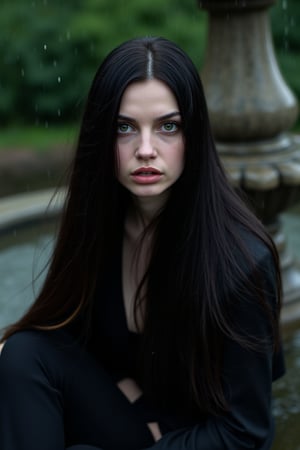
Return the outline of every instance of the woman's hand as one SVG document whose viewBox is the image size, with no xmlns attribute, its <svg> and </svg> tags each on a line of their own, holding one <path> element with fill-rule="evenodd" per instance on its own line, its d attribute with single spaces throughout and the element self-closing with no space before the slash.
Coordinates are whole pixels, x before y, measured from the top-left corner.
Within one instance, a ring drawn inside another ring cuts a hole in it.
<svg viewBox="0 0 300 450">
<path fill-rule="evenodd" d="M 131 403 L 135 402 L 142 394 L 142 392 L 140 388 L 137 383 L 133 379 L 129 378 L 125 378 L 120 381 L 116 384 L 121 391 Z M 147 423 L 147 425 L 152 435 L 155 442 L 159 440 L 162 436 L 157 422 L 149 422 L 151 423 Z"/>
<path fill-rule="evenodd" d="M 155 442 L 159 440 L 162 436 L 159 426 L 157 422 L 150 422 L 152 423 L 147 423 L 147 425 L 155 441 Z"/>
<path fill-rule="evenodd" d="M 130 378 L 125 378 L 120 381 L 116 384 L 121 391 L 131 403 L 135 402 L 142 394 L 142 392 L 140 388 L 134 380 Z"/>
</svg>

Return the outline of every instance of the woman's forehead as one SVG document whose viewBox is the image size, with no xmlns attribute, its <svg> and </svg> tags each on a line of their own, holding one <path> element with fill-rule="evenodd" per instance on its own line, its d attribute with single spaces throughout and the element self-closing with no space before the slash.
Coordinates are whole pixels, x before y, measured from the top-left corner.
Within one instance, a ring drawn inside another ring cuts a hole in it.
<svg viewBox="0 0 300 450">
<path fill-rule="evenodd" d="M 163 82 L 155 79 L 154 79 L 132 83 L 125 90 L 120 103 L 119 114 L 126 116 L 132 117 L 143 115 L 143 113 L 150 112 L 158 117 L 173 112 L 179 111 L 178 103 L 171 89 Z"/>
</svg>

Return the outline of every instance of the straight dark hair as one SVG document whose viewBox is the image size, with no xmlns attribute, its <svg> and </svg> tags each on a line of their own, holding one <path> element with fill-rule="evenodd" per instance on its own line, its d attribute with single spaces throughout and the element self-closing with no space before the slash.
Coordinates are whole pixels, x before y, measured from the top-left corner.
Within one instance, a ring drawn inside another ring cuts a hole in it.
<svg viewBox="0 0 300 450">
<path fill-rule="evenodd" d="M 22 318 L 6 330 L 2 341 L 17 331 L 31 328 L 44 330 L 63 328 L 80 317 L 84 337 L 93 332 L 92 312 L 95 306 L 96 290 L 120 245 L 129 195 L 116 179 L 116 140 L 117 118 L 122 95 L 127 87 L 134 82 L 156 79 L 166 84 L 175 96 L 180 110 L 185 141 L 185 165 L 182 175 L 172 188 L 168 201 L 145 233 L 152 229 L 154 234 L 149 266 L 136 294 L 135 305 L 142 301 L 141 292 L 146 292 L 141 373 L 145 389 L 167 403 L 181 391 L 188 409 L 195 407 L 206 413 L 218 414 L 227 408 L 223 390 L 221 368 L 224 339 L 230 339 L 254 351 L 268 344 L 243 333 L 236 325 L 230 312 L 237 306 L 233 301 L 246 302 L 252 296 L 262 308 L 262 313 L 267 315 L 275 344 L 279 342 L 279 314 L 281 302 L 281 284 L 278 256 L 273 243 L 261 224 L 244 204 L 228 182 L 217 153 L 210 126 L 204 93 L 197 70 L 186 54 L 172 42 L 162 38 L 140 38 L 125 42 L 110 53 L 97 71 L 88 96 L 73 164 L 60 229 L 46 279 L 36 301 Z M 274 310 L 266 299 L 264 283 L 264 270 L 255 261 L 255 256 L 246 243 L 256 241 L 267 255 L 271 253 L 277 293 L 277 305 Z"/>
</svg>

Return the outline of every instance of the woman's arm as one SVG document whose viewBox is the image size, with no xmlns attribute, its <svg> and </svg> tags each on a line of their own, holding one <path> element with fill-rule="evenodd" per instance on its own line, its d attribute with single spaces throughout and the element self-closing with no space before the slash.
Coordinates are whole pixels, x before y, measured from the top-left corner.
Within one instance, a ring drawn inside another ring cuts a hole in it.
<svg viewBox="0 0 300 450">
<path fill-rule="evenodd" d="M 209 417 L 204 421 L 193 427 L 177 430 L 166 434 L 148 450 L 245 450 L 251 448 L 259 450 L 271 450 L 274 432 L 274 428 L 271 410 L 271 406 L 273 367 L 273 352 L 271 345 L 263 347 L 261 351 L 256 351 L 247 349 L 228 339 L 225 342 L 223 369 L 224 388 L 229 407 L 228 412 L 218 417 Z M 249 294 L 248 298 L 239 303 L 236 318 L 241 328 L 247 335 L 270 341 L 270 324 L 258 301 Z M 269 254 L 262 262 L 266 273 L 264 285 L 270 304 L 275 305 L 276 295 L 273 261 Z"/>
</svg>

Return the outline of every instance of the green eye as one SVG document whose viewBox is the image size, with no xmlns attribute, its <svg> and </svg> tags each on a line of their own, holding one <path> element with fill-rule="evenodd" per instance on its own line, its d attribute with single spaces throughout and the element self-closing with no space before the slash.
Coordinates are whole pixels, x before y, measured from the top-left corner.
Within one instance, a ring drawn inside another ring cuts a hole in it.
<svg viewBox="0 0 300 450">
<path fill-rule="evenodd" d="M 162 125 L 162 127 L 163 131 L 170 132 L 168 133 L 177 131 L 178 127 L 177 123 L 173 122 L 168 122 Z"/>
<path fill-rule="evenodd" d="M 118 134 L 124 134 L 132 132 L 132 128 L 129 124 L 123 123 L 119 123 L 121 124 L 118 124 L 117 130 Z"/>
</svg>

